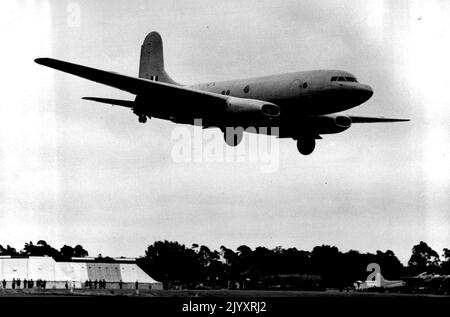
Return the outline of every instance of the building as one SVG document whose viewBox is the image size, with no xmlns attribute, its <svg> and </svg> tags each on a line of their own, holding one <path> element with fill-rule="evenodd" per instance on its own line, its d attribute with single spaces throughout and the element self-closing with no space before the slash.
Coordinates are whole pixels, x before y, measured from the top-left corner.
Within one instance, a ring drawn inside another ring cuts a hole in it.
<svg viewBox="0 0 450 317">
<path fill-rule="evenodd" d="M 154 280 L 141 269 L 136 263 L 135 259 L 109 259 L 108 263 L 102 262 L 102 259 L 86 258 L 73 258 L 67 262 L 57 262 L 53 258 L 45 256 L 41 257 L 20 257 L 0 256 L 0 289 L 4 283 L 6 288 L 18 288 L 24 288 L 24 281 L 33 282 L 33 287 L 38 287 L 37 281 L 45 281 L 45 288 L 99 288 L 99 281 L 105 281 L 105 288 L 110 289 L 137 289 L 162 289 L 162 283 Z M 32 286 L 32 283 L 27 283 L 27 288 Z M 40 287 L 43 287 L 43 283 L 40 283 Z M 20 284 L 16 282 L 20 280 Z"/>
</svg>

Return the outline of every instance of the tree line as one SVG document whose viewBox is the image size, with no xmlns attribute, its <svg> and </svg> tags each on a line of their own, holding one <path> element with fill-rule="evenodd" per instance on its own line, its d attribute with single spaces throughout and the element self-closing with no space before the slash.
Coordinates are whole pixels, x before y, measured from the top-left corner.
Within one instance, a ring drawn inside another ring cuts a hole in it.
<svg viewBox="0 0 450 317">
<path fill-rule="evenodd" d="M 377 263 L 380 267 L 382 276 L 387 279 L 399 279 L 405 276 L 414 276 L 424 272 L 445 275 L 450 275 L 450 249 L 444 248 L 442 257 L 426 243 L 422 241 L 413 247 L 407 266 L 403 265 L 391 249 L 384 252 L 378 250 L 374 253 L 361 253 L 355 250 L 344 252 L 340 251 L 336 246 L 325 245 L 317 246 L 310 251 L 278 247 L 270 249 L 265 247 L 257 247 L 253 249 L 245 245 L 241 245 L 235 250 L 222 246 L 217 250 L 212 250 L 206 246 L 194 244 L 190 247 L 175 241 L 157 241 L 148 246 L 144 256 L 137 259 L 137 264 L 153 278 L 164 283 L 166 287 L 181 285 L 189 288 L 201 285 L 208 287 L 230 287 L 230 282 L 239 282 L 246 281 L 250 282 L 260 281 L 266 277 L 297 275 L 310 276 L 319 276 L 326 287 L 336 287 L 349 286 L 357 280 L 365 281 L 368 275 L 367 266 L 371 263 Z M 71 246 L 65 245 L 58 250 L 49 245 L 46 241 L 40 240 L 35 244 L 30 241 L 19 251 L 9 245 L 4 247 L 0 244 L 0 255 L 19 256 L 51 256 L 57 261 L 68 261 L 73 257 L 85 257 L 90 254 L 81 245 Z M 104 261 L 115 261 L 111 258 L 99 256 Z"/>
<path fill-rule="evenodd" d="M 210 250 L 207 246 L 194 244 L 190 248 L 177 242 L 165 241 L 157 241 L 147 248 L 144 257 L 138 259 L 138 264 L 151 276 L 157 280 L 161 281 L 168 287 L 175 285 L 183 285 L 188 288 L 199 285 L 210 287 L 229 287 L 229 281 L 254 283 L 273 276 L 319 276 L 325 287 L 343 287 L 350 286 L 357 280 L 366 280 L 369 274 L 366 267 L 371 263 L 376 263 L 380 266 L 383 277 L 387 279 L 397 279 L 407 276 L 414 276 L 423 272 L 450 275 L 450 249 L 444 249 L 441 261 L 439 254 L 423 241 L 413 247 L 411 256 L 407 266 L 403 265 L 391 249 L 384 252 L 378 250 L 374 253 L 361 253 L 355 250 L 342 252 L 335 246 L 323 245 L 315 247 L 310 251 L 278 247 L 271 249 L 264 247 L 257 247 L 253 249 L 245 245 L 240 246 L 235 250 L 222 246 L 217 250 Z"/>
<path fill-rule="evenodd" d="M 58 261 L 69 261 L 73 257 L 85 257 L 89 255 L 87 251 L 80 245 L 76 245 L 75 247 L 65 245 L 58 250 L 54 248 L 45 241 L 44 240 L 40 240 L 35 244 L 31 241 L 25 244 L 22 250 L 17 251 L 17 250 L 9 245 L 6 246 L 6 248 L 0 245 L 0 255 L 9 256 L 48 256 L 53 258 Z"/>
</svg>

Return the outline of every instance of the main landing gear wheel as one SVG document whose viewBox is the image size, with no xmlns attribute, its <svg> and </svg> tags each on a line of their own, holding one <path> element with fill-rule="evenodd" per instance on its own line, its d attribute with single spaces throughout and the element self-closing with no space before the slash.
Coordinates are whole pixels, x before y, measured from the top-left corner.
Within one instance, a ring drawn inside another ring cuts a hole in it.
<svg viewBox="0 0 450 317">
<path fill-rule="evenodd" d="M 226 131 L 224 131 L 224 139 L 227 145 L 232 146 L 236 146 L 242 141 L 243 137 L 243 130 L 239 129 L 232 129 L 234 130 L 229 133 L 226 133 Z"/>
<path fill-rule="evenodd" d="M 308 155 L 312 153 L 314 151 L 315 145 L 315 139 L 311 138 L 306 138 L 302 139 L 299 139 L 297 142 L 297 148 L 300 153 L 304 155 Z"/>
<path fill-rule="evenodd" d="M 138 121 L 141 123 L 146 123 L 147 119 L 148 118 L 144 115 L 139 115 Z"/>
</svg>

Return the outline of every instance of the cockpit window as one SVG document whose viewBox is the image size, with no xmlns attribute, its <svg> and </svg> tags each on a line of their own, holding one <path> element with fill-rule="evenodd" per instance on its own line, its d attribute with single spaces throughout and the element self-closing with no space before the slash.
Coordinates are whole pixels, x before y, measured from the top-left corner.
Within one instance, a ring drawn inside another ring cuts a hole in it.
<svg viewBox="0 0 450 317">
<path fill-rule="evenodd" d="M 334 81 L 346 81 L 355 82 L 355 83 L 359 81 L 354 77 L 350 77 L 338 76 L 334 76 L 329 80 Z"/>
<path fill-rule="evenodd" d="M 334 76 L 329 80 L 334 81 L 344 81 L 353 82 L 357 82 L 357 79 L 354 77 L 335 76 Z"/>
</svg>

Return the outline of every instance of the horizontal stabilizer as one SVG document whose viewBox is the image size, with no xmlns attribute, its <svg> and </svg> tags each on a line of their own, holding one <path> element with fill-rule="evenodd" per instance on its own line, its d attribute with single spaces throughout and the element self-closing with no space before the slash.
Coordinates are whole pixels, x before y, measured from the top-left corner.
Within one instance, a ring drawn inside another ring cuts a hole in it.
<svg viewBox="0 0 450 317">
<path fill-rule="evenodd" d="M 90 97 L 84 97 L 81 99 L 88 100 L 103 103 L 114 105 L 122 106 L 124 107 L 133 108 L 134 106 L 134 101 L 127 100 L 113 99 L 106 98 Z"/>
<path fill-rule="evenodd" d="M 353 116 L 349 116 L 351 119 L 353 124 L 354 123 L 369 123 L 388 122 L 401 122 L 410 121 L 410 119 L 400 119 L 394 118 L 374 117 L 369 117 Z"/>
</svg>

